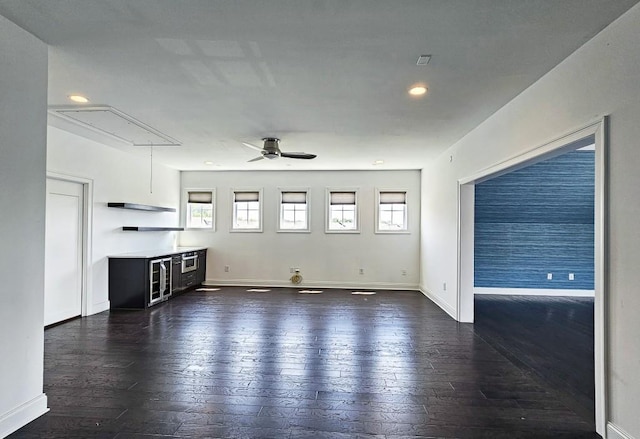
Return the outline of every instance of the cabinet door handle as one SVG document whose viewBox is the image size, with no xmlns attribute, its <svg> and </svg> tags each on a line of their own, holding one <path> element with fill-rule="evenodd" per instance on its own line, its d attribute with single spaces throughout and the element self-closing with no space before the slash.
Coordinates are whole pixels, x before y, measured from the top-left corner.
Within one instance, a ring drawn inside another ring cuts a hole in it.
<svg viewBox="0 0 640 439">
<path fill-rule="evenodd" d="M 165 293 L 166 289 L 167 269 L 164 263 L 160 262 L 160 292 L 162 296 Z"/>
</svg>

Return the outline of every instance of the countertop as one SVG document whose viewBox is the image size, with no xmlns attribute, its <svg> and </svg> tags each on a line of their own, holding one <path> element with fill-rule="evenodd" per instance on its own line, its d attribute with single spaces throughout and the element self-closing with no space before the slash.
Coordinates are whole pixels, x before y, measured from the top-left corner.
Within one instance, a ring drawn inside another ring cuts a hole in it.
<svg viewBox="0 0 640 439">
<path fill-rule="evenodd" d="M 170 248 L 153 250 L 149 250 L 137 252 L 126 253 L 114 255 L 109 255 L 108 258 L 154 258 L 162 256 L 167 256 L 180 253 L 189 252 L 207 249 L 207 247 L 177 247 L 173 248 Z"/>
</svg>

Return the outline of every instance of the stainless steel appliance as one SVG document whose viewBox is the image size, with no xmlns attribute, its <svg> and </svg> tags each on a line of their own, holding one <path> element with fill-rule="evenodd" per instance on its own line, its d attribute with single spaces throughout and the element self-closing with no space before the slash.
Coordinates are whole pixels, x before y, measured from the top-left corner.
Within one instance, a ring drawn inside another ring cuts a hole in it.
<svg viewBox="0 0 640 439">
<path fill-rule="evenodd" d="M 198 269 L 198 256 L 197 252 L 187 252 L 182 254 L 182 273 L 187 273 Z"/>
<path fill-rule="evenodd" d="M 149 293 L 149 300 L 148 305 L 152 305 L 168 299 L 172 293 L 172 272 L 171 268 L 172 260 L 171 256 L 164 258 L 149 261 L 149 280 L 150 284 Z"/>
</svg>

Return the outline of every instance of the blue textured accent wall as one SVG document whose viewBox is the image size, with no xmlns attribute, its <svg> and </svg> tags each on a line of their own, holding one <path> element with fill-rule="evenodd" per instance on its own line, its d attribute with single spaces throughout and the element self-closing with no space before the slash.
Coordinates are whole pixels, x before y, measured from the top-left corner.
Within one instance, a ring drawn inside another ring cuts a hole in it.
<svg viewBox="0 0 640 439">
<path fill-rule="evenodd" d="M 574 151 L 475 185 L 475 286 L 497 288 L 576 289 L 594 289 L 594 181 L 595 159 L 594 151 Z M 547 273 L 553 273 L 553 280 L 547 280 Z M 569 281 L 569 273 L 574 273 L 575 280 Z"/>
</svg>

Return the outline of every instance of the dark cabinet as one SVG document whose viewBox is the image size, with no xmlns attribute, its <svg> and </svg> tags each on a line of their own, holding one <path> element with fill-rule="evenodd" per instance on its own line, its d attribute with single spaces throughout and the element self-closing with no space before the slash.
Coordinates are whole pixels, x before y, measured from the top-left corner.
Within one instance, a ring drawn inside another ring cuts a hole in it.
<svg viewBox="0 0 640 439">
<path fill-rule="evenodd" d="M 111 309 L 143 309 L 169 299 L 173 295 L 187 290 L 201 284 L 206 279 L 206 250 L 200 250 L 195 252 L 179 253 L 153 257 L 109 257 L 109 297 Z M 191 258 L 194 254 L 198 255 L 196 269 L 182 273 L 185 268 L 183 254 Z"/>
<path fill-rule="evenodd" d="M 161 258 L 109 258 L 109 298 L 111 308 L 145 308 L 167 299 L 170 292 L 171 277 L 167 275 L 167 268 L 170 268 L 170 262 Z"/>
<path fill-rule="evenodd" d="M 172 255 L 172 293 L 179 293 L 182 289 L 182 278 L 181 280 L 182 272 L 182 256 L 179 254 L 175 255 Z"/>
<path fill-rule="evenodd" d="M 189 272 L 182 273 L 181 282 L 182 289 L 185 289 L 202 284 L 206 278 L 206 258 L 207 250 L 201 250 L 196 252 L 190 253 L 188 255 L 189 260 L 195 256 L 196 256 L 195 270 L 187 271 Z"/>
<path fill-rule="evenodd" d="M 197 283 L 196 273 L 197 272 L 193 271 L 191 272 L 182 274 L 182 289 L 186 289 L 193 286 L 198 284 Z"/>
<path fill-rule="evenodd" d="M 207 250 L 197 250 L 198 258 L 198 267 L 196 271 L 196 284 L 202 284 L 206 279 L 206 266 Z"/>
</svg>

